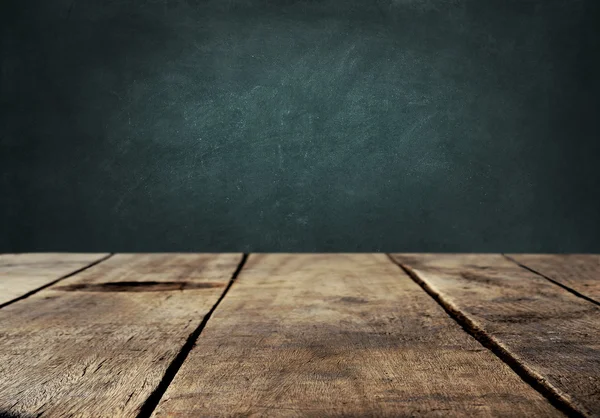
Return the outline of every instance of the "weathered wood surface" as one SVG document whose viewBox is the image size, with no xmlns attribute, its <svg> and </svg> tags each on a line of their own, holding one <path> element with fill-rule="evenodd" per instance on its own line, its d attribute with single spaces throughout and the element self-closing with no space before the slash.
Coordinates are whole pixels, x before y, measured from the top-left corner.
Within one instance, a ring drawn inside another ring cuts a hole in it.
<svg viewBox="0 0 600 418">
<path fill-rule="evenodd" d="M 214 255 L 169 254 L 163 255 L 134 255 L 120 254 L 59 283 L 0 310 L 0 411 L 29 416 L 65 417 L 70 416 L 111 417 L 132 417 L 160 382 L 167 368 L 187 339 L 221 295 L 241 259 L 241 255 L 230 254 Z"/>
<path fill-rule="evenodd" d="M 279 255 L 252 255 L 238 279 L 214 313 L 193 349 L 159 404 L 154 416 L 352 416 L 554 416 L 561 415 L 547 400 L 520 379 L 512 370 L 460 328 L 438 304 L 384 255 Z"/>
<path fill-rule="evenodd" d="M 546 255 L 524 254 L 507 254 L 508 257 L 544 276 L 590 299 L 595 303 L 600 304 L 600 255 Z"/>
<path fill-rule="evenodd" d="M 14 300 L 36 290 L 102 259 L 109 254 L 81 254 L 30 253 L 26 254 L 0 254 L 0 307 Z"/>
<path fill-rule="evenodd" d="M 468 325 L 477 332 L 483 332 L 504 353 L 520 364 L 527 373 L 577 412 L 589 416 L 600 416 L 600 309 L 595 305 L 578 297 L 538 275 L 520 267 L 500 255 L 398 255 L 392 256 L 413 273 L 428 291 L 440 299 L 448 309 L 461 315 Z"/>
</svg>

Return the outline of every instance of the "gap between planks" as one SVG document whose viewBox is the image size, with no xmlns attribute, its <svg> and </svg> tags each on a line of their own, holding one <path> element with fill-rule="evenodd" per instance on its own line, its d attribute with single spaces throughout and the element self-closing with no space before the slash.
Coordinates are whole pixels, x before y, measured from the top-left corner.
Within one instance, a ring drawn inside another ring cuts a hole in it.
<svg viewBox="0 0 600 418">
<path fill-rule="evenodd" d="M 512 354 L 498 343 L 493 337 L 489 335 L 456 307 L 444 299 L 442 295 L 434 290 L 428 283 L 423 280 L 409 267 L 393 258 L 391 254 L 387 254 L 391 261 L 397 265 L 430 296 L 445 310 L 448 315 L 460 325 L 462 329 L 469 334 L 511 368 L 521 379 L 548 399 L 551 404 L 569 416 L 578 417 L 584 416 L 575 409 L 568 400 L 550 386 L 545 384 L 545 379 L 512 356 Z"/>
<path fill-rule="evenodd" d="M 225 289 L 216 302 L 204 317 L 200 324 L 190 335 L 175 358 L 173 360 L 165 372 L 160 382 L 154 391 L 150 395 L 141 407 L 139 412 L 136 418 L 149 418 L 157 407 L 164 394 L 188 356 L 214 312 L 225 297 L 242 270 L 250 254 L 244 253 L 240 262 L 231 277 Z"/>
<path fill-rule="evenodd" d="M 502 254 L 503 257 L 519 266 L 520 267 L 541 277 L 560 287 L 576 296 L 596 305 L 600 307 L 600 301 L 598 301 L 581 293 L 575 289 L 566 285 L 535 269 L 529 266 L 506 254 Z"/>
<path fill-rule="evenodd" d="M 70 272 L 59 276 L 57 279 L 50 280 L 46 283 L 31 290 L 26 292 L 19 296 L 2 303 L 0 303 L 0 309 L 10 305 L 14 303 L 25 299 L 61 281 L 74 276 L 105 261 L 114 255 L 114 253 L 110 253 L 106 255 L 79 268 L 77 268 Z"/>
<path fill-rule="evenodd" d="M 392 254 L 391 258 L 447 310 L 451 315 L 484 344 L 489 343 L 494 352 L 508 364 L 522 371 L 521 376 L 529 382 L 538 383 L 537 389 L 559 403 L 570 416 L 597 416 L 600 401 L 595 395 L 599 389 L 598 374 L 600 370 L 597 348 L 600 341 L 600 312 L 596 306 L 585 301 L 537 274 L 522 268 L 498 254 Z"/>
</svg>

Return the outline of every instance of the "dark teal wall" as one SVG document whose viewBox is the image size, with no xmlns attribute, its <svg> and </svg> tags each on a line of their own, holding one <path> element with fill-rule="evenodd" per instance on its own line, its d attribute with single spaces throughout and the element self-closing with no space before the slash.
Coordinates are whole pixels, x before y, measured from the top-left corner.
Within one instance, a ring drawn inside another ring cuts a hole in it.
<svg viewBox="0 0 600 418">
<path fill-rule="evenodd" d="M 0 251 L 152 251 L 175 250 L 214 251 L 490 251 L 600 252 L 600 82 L 600 13 L 598 0 L 320 0 L 304 1 L 280 0 L 3 0 L 1 5 L 0 98 Z"/>
</svg>

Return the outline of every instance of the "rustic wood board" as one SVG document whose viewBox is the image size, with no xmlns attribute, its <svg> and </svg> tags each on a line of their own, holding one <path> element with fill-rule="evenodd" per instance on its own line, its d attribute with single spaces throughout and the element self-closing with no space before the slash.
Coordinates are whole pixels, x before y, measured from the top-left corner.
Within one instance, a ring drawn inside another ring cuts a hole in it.
<svg viewBox="0 0 600 418">
<path fill-rule="evenodd" d="M 383 254 L 327 255 L 272 255 L 251 255 L 241 274 L 215 312 L 155 411 L 155 416 L 316 416 L 562 416 L 545 398 L 520 379 L 512 370 L 460 328 L 440 306 Z"/>
<path fill-rule="evenodd" d="M 109 254 L 97 254 L 27 253 L 25 254 L 0 254 L 0 307 L 51 283 L 61 278 L 88 266 L 105 258 Z"/>
<path fill-rule="evenodd" d="M 516 361 L 529 375 L 576 412 L 589 416 L 600 416 L 600 309 L 595 305 L 578 297 L 538 275 L 522 268 L 500 255 L 393 255 L 394 259 L 404 266 L 421 281 L 426 289 L 441 300 L 448 309 L 459 314 L 475 332 L 482 332 L 505 354 Z"/>
<path fill-rule="evenodd" d="M 586 297 L 596 304 L 600 304 L 600 255 L 581 255 L 577 254 L 569 255 L 549 255 L 527 254 L 509 254 L 508 257 L 544 276 Z"/>
<path fill-rule="evenodd" d="M 160 382 L 169 364 L 177 355 L 187 339 L 221 295 L 241 259 L 241 255 L 231 254 L 212 255 L 172 254 L 137 255 L 119 254 L 81 273 L 0 310 L 0 411 L 35 416 L 42 413 L 46 416 L 132 417 Z"/>
</svg>

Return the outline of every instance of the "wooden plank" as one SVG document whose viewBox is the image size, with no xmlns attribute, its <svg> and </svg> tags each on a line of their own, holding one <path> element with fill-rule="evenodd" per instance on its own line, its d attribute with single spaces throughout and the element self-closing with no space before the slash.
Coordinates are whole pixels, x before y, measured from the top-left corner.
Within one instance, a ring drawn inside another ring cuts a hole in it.
<svg viewBox="0 0 600 418">
<path fill-rule="evenodd" d="M 28 253 L 26 254 L 0 254 L 0 307 L 52 283 L 61 278 L 88 266 L 105 258 L 109 254 L 37 253 Z"/>
<path fill-rule="evenodd" d="M 163 397 L 154 416 L 316 416 L 556 416 L 560 414 L 548 401 L 522 381 L 511 369 L 461 329 L 434 301 L 383 254 L 329 255 L 271 255 L 250 255 L 245 268 L 209 321 L 198 342 Z"/>
<path fill-rule="evenodd" d="M 412 272 L 429 292 L 439 299 L 450 311 L 455 312 L 473 332 L 482 333 L 499 351 L 500 355 L 512 360 L 525 372 L 575 413 L 587 416 L 600 416 L 600 308 L 578 297 L 536 274 L 522 268 L 500 255 L 394 255 L 396 260 Z"/>
<path fill-rule="evenodd" d="M 177 355 L 187 339 L 221 295 L 241 259 L 241 255 L 231 254 L 212 255 L 172 254 L 134 255 L 120 254 L 0 311 L 0 411 L 29 416 L 52 416 L 127 417 L 136 415 L 140 407 L 160 382 L 168 366 Z"/>
<path fill-rule="evenodd" d="M 582 254 L 556 255 L 526 254 L 509 254 L 508 257 L 518 263 L 559 284 L 568 288 L 580 296 L 586 298 L 593 303 L 600 304 L 600 255 Z"/>
</svg>

